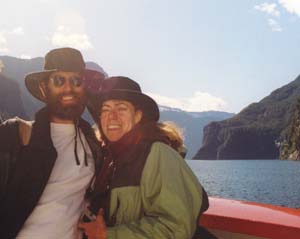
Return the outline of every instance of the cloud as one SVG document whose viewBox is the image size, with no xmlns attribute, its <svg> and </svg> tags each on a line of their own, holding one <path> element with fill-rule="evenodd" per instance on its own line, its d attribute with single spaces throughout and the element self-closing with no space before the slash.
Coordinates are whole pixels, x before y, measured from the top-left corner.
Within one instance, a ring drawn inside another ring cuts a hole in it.
<svg viewBox="0 0 300 239">
<path fill-rule="evenodd" d="M 15 28 L 11 31 L 8 33 L 15 35 L 24 35 L 24 31 L 22 27 L 17 27 Z"/>
<path fill-rule="evenodd" d="M 71 10 L 63 10 L 65 11 L 58 12 L 54 19 L 56 28 L 55 32 L 53 34 L 50 38 L 53 45 L 60 47 L 67 46 L 71 46 L 81 50 L 93 49 L 93 46 L 85 30 L 85 19 L 81 16 L 79 12 Z"/>
<path fill-rule="evenodd" d="M 6 38 L 3 33 L 0 32 L 0 53 L 6 53 L 10 50 L 7 48 L 7 42 Z"/>
<path fill-rule="evenodd" d="M 259 5 L 256 5 L 254 8 L 259 11 L 264 12 L 268 14 L 273 16 L 278 17 L 280 16 L 280 12 L 276 9 L 277 7 L 278 6 L 274 3 L 263 3 Z"/>
<path fill-rule="evenodd" d="M 53 35 L 51 40 L 53 45 L 56 46 L 60 47 L 67 46 L 71 46 L 78 49 L 83 50 L 92 49 L 93 47 L 90 41 L 88 36 L 85 34 L 71 32 L 71 30 L 62 25 L 58 27 L 56 31 Z"/>
<path fill-rule="evenodd" d="M 267 13 L 269 15 L 276 17 L 280 17 L 280 13 L 277 9 L 277 4 L 275 3 L 263 3 L 259 5 L 256 5 L 254 8 L 259 11 Z M 279 23 L 275 20 L 271 18 L 268 19 L 268 24 L 271 28 L 272 31 L 277 32 L 282 32 L 282 28 Z"/>
<path fill-rule="evenodd" d="M 279 24 L 276 20 L 272 19 L 268 19 L 268 24 L 271 28 L 271 30 L 277 32 L 281 32 L 282 30 L 281 26 Z"/>
<path fill-rule="evenodd" d="M 19 57 L 22 59 L 31 59 L 32 57 L 28 55 L 24 54 L 23 54 Z"/>
<path fill-rule="evenodd" d="M 197 112 L 213 110 L 222 111 L 226 111 L 227 107 L 227 103 L 222 99 L 211 95 L 211 94 L 204 92 L 202 92 L 196 91 L 192 97 L 178 98 L 173 98 L 159 95 L 150 93 L 149 94 L 152 98 L 156 100 L 158 104 L 175 108 L 178 108 L 187 111 L 195 111 Z"/>
<path fill-rule="evenodd" d="M 9 30 L 5 29 L 0 31 L 0 53 L 5 53 L 9 52 L 9 49 L 7 45 L 8 41 L 7 39 L 10 39 L 12 37 L 18 35 L 16 36 L 23 35 L 24 33 L 24 31 L 22 27 L 17 27 L 12 30 Z"/>
<path fill-rule="evenodd" d="M 279 2 L 289 13 L 298 15 L 300 18 L 300 1 L 298 0 L 279 0 Z"/>
</svg>

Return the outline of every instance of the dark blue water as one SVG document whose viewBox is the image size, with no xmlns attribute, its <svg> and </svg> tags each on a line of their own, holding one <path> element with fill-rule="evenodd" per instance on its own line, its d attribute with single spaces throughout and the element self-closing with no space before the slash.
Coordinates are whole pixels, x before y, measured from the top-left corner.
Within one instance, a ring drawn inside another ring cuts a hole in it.
<svg viewBox="0 0 300 239">
<path fill-rule="evenodd" d="M 187 160 L 187 162 L 194 172 L 210 196 L 216 196 L 224 198 L 237 199 L 264 203 L 295 208 L 300 208 L 300 161 L 265 160 Z"/>
</svg>

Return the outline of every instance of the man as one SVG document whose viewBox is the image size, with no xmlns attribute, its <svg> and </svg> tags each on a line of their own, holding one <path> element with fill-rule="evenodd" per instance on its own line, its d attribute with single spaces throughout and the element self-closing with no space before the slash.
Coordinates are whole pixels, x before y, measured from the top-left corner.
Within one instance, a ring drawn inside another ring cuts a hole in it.
<svg viewBox="0 0 300 239">
<path fill-rule="evenodd" d="M 101 155 L 101 151 L 93 131 L 88 123 L 80 118 L 85 108 L 87 95 L 86 88 L 97 88 L 104 77 L 102 73 L 85 69 L 85 64 L 80 52 L 71 48 L 63 48 L 50 51 L 45 57 L 44 71 L 32 73 L 25 77 L 25 83 L 27 88 L 32 95 L 47 105 L 37 113 L 34 122 L 25 121 L 18 118 L 8 120 L 0 125 L 0 239 L 16 238 L 21 239 L 47 238 L 56 239 L 74 239 L 80 237 L 77 225 L 83 206 L 85 193 L 94 174 L 97 162 Z"/>
</svg>

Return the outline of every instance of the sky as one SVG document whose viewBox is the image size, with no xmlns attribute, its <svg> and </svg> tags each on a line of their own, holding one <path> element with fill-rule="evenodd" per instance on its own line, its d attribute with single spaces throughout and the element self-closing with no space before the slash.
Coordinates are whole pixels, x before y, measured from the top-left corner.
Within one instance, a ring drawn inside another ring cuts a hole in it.
<svg viewBox="0 0 300 239">
<path fill-rule="evenodd" d="M 143 91 L 150 95 L 160 104 L 189 111 L 200 111 L 215 110 L 237 113 L 250 104 L 259 101 L 276 89 L 294 80 L 300 73 L 300 0 L 271 0 L 267 1 L 251 0 L 130 0 L 31 0 L 22 1 L 11 0 L 0 2 L 0 55 L 8 55 L 23 58 L 32 58 L 45 55 L 50 49 L 68 46 L 80 49 L 86 61 L 95 61 L 111 76 L 121 75 L 129 77 L 140 83 Z"/>
</svg>

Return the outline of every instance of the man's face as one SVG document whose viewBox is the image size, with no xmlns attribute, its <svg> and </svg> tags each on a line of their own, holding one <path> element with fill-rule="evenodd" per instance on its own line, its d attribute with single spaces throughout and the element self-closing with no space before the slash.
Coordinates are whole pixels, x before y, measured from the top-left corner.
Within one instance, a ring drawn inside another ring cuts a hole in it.
<svg viewBox="0 0 300 239">
<path fill-rule="evenodd" d="M 66 72 L 60 71 L 51 74 L 47 81 L 42 83 L 41 86 L 45 93 L 46 97 L 46 101 L 51 113 L 51 118 L 53 122 L 72 121 L 79 118 L 83 112 L 86 104 L 86 96 L 82 77 L 80 73 L 74 72 Z"/>
</svg>

